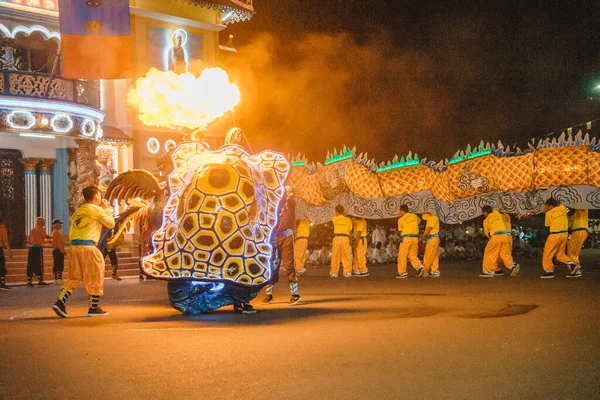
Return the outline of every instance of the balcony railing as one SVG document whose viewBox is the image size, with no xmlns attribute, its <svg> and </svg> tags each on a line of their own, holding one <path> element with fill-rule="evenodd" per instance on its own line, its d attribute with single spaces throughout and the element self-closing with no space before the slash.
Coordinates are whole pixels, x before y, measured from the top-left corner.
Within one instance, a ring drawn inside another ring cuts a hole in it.
<svg viewBox="0 0 600 400">
<path fill-rule="evenodd" d="M 97 81 L 73 80 L 64 79 L 60 77 L 54 77 L 51 82 L 49 74 L 34 73 L 9 70 L 0 70 L 0 95 L 21 97 L 28 98 L 35 98 L 64 101 L 88 106 L 96 109 L 100 109 L 100 93 Z"/>
</svg>

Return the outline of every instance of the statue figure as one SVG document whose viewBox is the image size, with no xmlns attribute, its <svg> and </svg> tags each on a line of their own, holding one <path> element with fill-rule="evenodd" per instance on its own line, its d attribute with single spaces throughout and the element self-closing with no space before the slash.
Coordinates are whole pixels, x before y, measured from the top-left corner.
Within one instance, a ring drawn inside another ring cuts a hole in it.
<svg viewBox="0 0 600 400">
<path fill-rule="evenodd" d="M 172 38 L 172 46 L 168 54 L 168 70 L 173 71 L 177 74 L 185 74 L 187 71 L 187 57 L 185 49 L 183 48 L 184 40 L 184 32 L 181 30 L 177 30 L 174 34 Z"/>
</svg>

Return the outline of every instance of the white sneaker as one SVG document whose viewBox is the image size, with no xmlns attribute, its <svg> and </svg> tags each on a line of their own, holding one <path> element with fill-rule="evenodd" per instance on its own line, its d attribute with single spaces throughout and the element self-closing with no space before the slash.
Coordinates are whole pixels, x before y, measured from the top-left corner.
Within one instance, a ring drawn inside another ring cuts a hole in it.
<svg viewBox="0 0 600 400">
<path fill-rule="evenodd" d="M 405 273 L 398 273 L 396 277 L 398 279 L 404 279 L 408 278 L 408 273 L 404 272 Z"/>
<path fill-rule="evenodd" d="M 352 277 L 352 273 L 346 273 L 348 274 L 344 274 L 344 277 L 348 278 Z"/>
<path fill-rule="evenodd" d="M 330 274 L 330 278 L 336 278 L 339 276 L 336 274 Z"/>
<path fill-rule="evenodd" d="M 578 278 L 582 276 L 582 274 L 581 269 L 579 265 L 577 265 L 573 267 L 570 273 L 565 276 L 568 278 Z"/>
<path fill-rule="evenodd" d="M 435 272 L 430 272 L 428 276 L 431 277 L 440 277 L 440 272 L 438 271 L 433 271 Z"/>
</svg>

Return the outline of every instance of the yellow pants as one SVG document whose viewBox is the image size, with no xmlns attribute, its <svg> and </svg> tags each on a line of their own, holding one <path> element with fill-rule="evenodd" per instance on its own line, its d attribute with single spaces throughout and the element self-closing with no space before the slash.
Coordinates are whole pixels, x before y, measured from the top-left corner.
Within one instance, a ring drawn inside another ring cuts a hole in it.
<svg viewBox="0 0 600 400">
<path fill-rule="evenodd" d="M 411 264 L 415 269 L 420 266 L 422 266 L 422 264 L 418 257 L 418 238 L 414 237 L 405 237 L 399 247 L 398 257 L 397 261 L 398 265 L 398 273 L 406 273 L 407 265 L 407 259 L 410 260 Z"/>
<path fill-rule="evenodd" d="M 500 261 L 507 267 L 513 266 L 514 262 L 510 249 L 511 250 L 512 239 L 510 236 L 503 234 L 498 235 L 493 235 L 488 242 L 484 251 L 483 264 L 482 268 L 484 272 L 489 273 L 500 270 Z"/>
<path fill-rule="evenodd" d="M 294 248 L 295 264 L 296 271 L 300 271 L 304 268 L 306 261 L 306 251 L 308 247 L 308 238 L 299 238 L 295 240 Z"/>
<path fill-rule="evenodd" d="M 578 265 L 580 264 L 579 256 L 584 243 L 588 236 L 588 231 L 584 230 L 573 231 L 567 242 L 567 254 L 571 261 Z"/>
<path fill-rule="evenodd" d="M 550 234 L 545 244 L 542 259 L 543 267 L 544 271 L 554 271 L 554 267 L 553 260 L 555 257 L 559 262 L 567 264 L 571 263 L 571 259 L 565 254 L 566 245 L 568 240 L 568 233 L 562 233 L 560 234 Z"/>
<path fill-rule="evenodd" d="M 426 273 L 438 271 L 439 267 L 439 257 L 438 253 L 440 241 L 439 237 L 435 237 L 428 239 L 425 248 L 423 263 Z"/>
<path fill-rule="evenodd" d="M 366 260 L 367 246 L 367 238 L 361 238 L 356 240 L 354 244 L 354 253 L 353 272 L 357 272 L 364 273 L 369 271 L 366 266 L 367 262 Z"/>
<path fill-rule="evenodd" d="M 85 291 L 89 295 L 95 295 L 99 296 L 103 295 L 103 288 L 105 268 L 105 262 L 101 251 L 94 246 L 74 246 L 70 247 L 69 278 L 63 285 L 63 288 L 72 292 L 83 282 Z"/>
<path fill-rule="evenodd" d="M 340 259 L 343 267 L 343 274 L 347 275 L 352 273 L 352 256 L 350 244 L 348 236 L 334 236 L 332 243 L 332 253 L 331 262 L 330 275 L 333 274 L 337 275 L 339 269 Z"/>
</svg>

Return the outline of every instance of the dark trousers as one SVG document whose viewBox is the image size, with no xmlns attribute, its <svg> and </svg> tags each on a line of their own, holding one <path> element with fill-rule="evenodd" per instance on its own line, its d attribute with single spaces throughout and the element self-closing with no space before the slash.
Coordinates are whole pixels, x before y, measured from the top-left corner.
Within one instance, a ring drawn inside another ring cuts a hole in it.
<svg viewBox="0 0 600 400">
<path fill-rule="evenodd" d="M 42 279 L 43 279 L 43 248 L 38 246 L 29 247 L 28 253 L 27 274 L 28 278 L 32 278 L 35 275 Z"/>
<path fill-rule="evenodd" d="M 7 273 L 5 262 L 4 249 L 2 248 L 0 248 L 0 277 L 5 277 Z"/>
<path fill-rule="evenodd" d="M 118 270 L 118 259 L 116 249 L 112 249 L 114 250 L 108 250 L 108 255 L 113 269 L 113 273 L 115 273 L 116 274 Z"/>
<path fill-rule="evenodd" d="M 294 236 L 283 236 L 276 238 L 276 244 L 280 259 L 280 263 L 279 268 L 284 268 L 289 282 L 298 282 L 297 274 L 295 268 L 294 245 Z M 279 271 L 276 271 L 276 277 L 278 277 Z"/>
<path fill-rule="evenodd" d="M 63 272 L 64 270 L 64 255 L 59 249 L 55 248 L 53 251 L 53 261 L 54 259 L 53 273 Z"/>
</svg>

